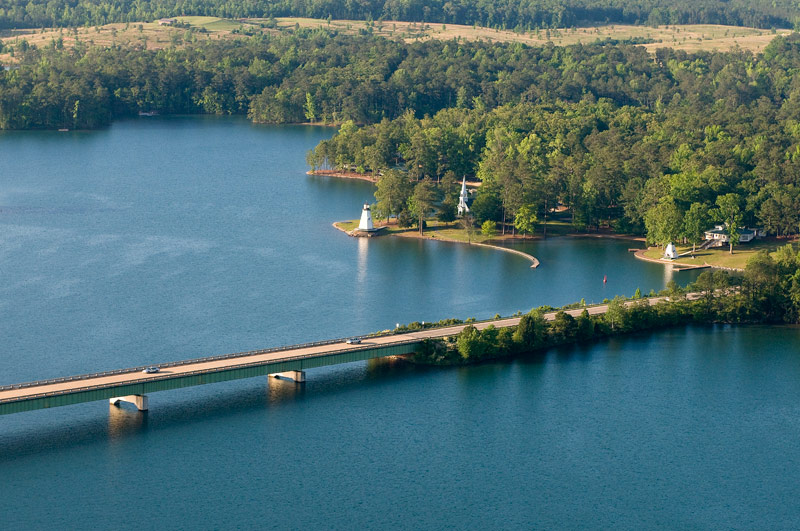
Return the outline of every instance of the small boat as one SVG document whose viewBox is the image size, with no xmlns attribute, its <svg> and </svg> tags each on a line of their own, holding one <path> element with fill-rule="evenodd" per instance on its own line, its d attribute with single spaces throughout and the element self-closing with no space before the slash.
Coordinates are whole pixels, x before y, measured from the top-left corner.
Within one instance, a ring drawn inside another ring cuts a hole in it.
<svg viewBox="0 0 800 531">
<path fill-rule="evenodd" d="M 138 115 L 140 116 L 149 117 L 157 116 L 159 112 L 155 111 L 139 111 Z"/>
<path fill-rule="evenodd" d="M 67 132 L 70 130 L 67 128 L 59 128 L 58 131 L 61 132 Z"/>
</svg>

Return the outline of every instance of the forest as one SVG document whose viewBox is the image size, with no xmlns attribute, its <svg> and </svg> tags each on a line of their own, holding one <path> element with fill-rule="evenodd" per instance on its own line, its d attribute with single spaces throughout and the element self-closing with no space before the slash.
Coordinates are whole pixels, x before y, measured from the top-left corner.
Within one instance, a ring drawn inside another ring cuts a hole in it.
<svg viewBox="0 0 800 531">
<path fill-rule="evenodd" d="M 601 24 L 718 24 L 767 28 L 792 28 L 800 12 L 797 3 L 789 0 L 570 0 L 560 2 L 549 0 L 364 0 L 354 1 L 320 0 L 138 0 L 134 2 L 127 0 L 6 0 L 0 6 L 0 28 L 65 27 L 92 26 L 116 22 L 136 22 L 184 15 L 200 15 L 233 18 L 303 17 L 360 20 L 386 20 L 462 24 L 526 31 L 538 28 L 589 26 Z"/>
<path fill-rule="evenodd" d="M 420 118 L 411 113 L 362 127 L 346 122 L 331 140 L 321 142 L 307 158 L 312 167 L 372 172 L 379 176 L 376 215 L 406 220 L 403 210 L 411 207 L 412 185 L 423 178 L 440 183 L 442 206 L 450 220 L 456 201 L 456 182 L 464 176 L 481 181 L 471 209 L 479 226 L 489 219 L 513 230 L 531 227 L 531 218 L 543 222 L 556 206 L 566 208 L 575 229 L 609 227 L 621 232 L 647 234 L 649 242 L 663 245 L 682 238 L 695 245 L 704 239 L 703 232 L 716 222 L 735 230 L 741 226 L 761 226 L 776 236 L 796 235 L 800 229 L 800 82 L 796 74 L 800 61 L 800 38 L 776 38 L 761 56 L 742 52 L 686 54 L 662 48 L 653 56 L 634 46 L 599 45 L 535 50 L 536 59 L 523 59 L 526 53 L 510 56 L 502 63 L 519 65 L 509 72 L 501 71 L 493 83 L 482 82 L 475 97 L 469 77 L 459 81 L 454 106 Z"/>
<path fill-rule="evenodd" d="M 482 181 L 472 207 L 476 222 L 499 221 L 501 229 L 528 231 L 555 208 L 564 208 L 576 229 L 610 227 L 621 232 L 646 233 L 651 242 L 662 244 L 680 237 L 695 243 L 713 221 L 734 227 L 759 225 L 778 237 L 798 233 L 800 221 L 800 36 L 778 37 L 759 56 L 745 51 L 688 53 L 664 48 L 651 55 L 641 47 L 611 42 L 563 47 L 459 41 L 402 42 L 369 35 L 344 35 L 318 28 L 230 40 L 191 42 L 154 51 L 140 46 L 95 47 L 84 41 L 69 49 L 57 40 L 39 49 L 20 41 L 12 50 L 18 63 L 0 74 L 0 129 L 95 128 L 138 112 L 244 114 L 257 123 L 341 123 L 337 135 L 316 147 L 307 157 L 311 167 L 368 172 L 380 177 L 377 214 L 408 219 L 432 199 L 410 201 L 415 183 L 434 182 L 440 214 L 449 219 L 455 206 L 456 182 L 465 177 Z"/>
<path fill-rule="evenodd" d="M 652 305 L 638 293 L 628 300 L 620 296 L 608 302 L 608 311 L 604 314 L 590 316 L 586 309 L 575 318 L 563 310 L 583 307 L 580 303 L 567 306 L 556 313 L 554 321 L 546 321 L 543 313 L 557 310 L 549 307 L 535 308 L 522 316 L 517 327 L 497 328 L 491 325 L 481 330 L 469 325 L 459 335 L 443 340 L 428 340 L 411 359 L 416 363 L 438 365 L 458 365 L 540 351 L 553 346 L 593 341 L 611 336 L 692 324 L 729 323 L 798 323 L 800 319 L 800 254 L 790 245 L 779 248 L 775 258 L 764 251 L 751 258 L 744 273 L 734 276 L 721 270 L 703 272 L 693 284 L 683 289 L 673 282 L 660 294 L 668 299 Z M 428 325 L 415 323 L 402 327 L 403 331 L 456 324 L 458 320 L 448 320 Z M 686 293 L 694 293 L 697 297 L 688 298 Z"/>
</svg>

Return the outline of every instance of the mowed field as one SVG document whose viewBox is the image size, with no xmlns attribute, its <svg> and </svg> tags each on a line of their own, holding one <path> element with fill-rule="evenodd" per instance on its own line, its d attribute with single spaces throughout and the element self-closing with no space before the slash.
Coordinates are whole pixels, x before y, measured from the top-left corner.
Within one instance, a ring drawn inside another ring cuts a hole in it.
<svg viewBox="0 0 800 531">
<path fill-rule="evenodd" d="M 520 42 L 531 45 L 566 45 L 607 40 L 645 39 L 654 42 L 643 45 L 650 50 L 667 47 L 690 51 L 701 50 L 715 50 L 722 51 L 738 48 L 759 53 L 777 35 L 788 35 L 791 30 L 766 30 L 730 26 L 708 25 L 663 26 L 657 27 L 608 25 L 602 27 L 540 30 L 522 33 L 472 26 L 445 24 L 428 24 L 390 21 L 376 22 L 295 18 L 230 20 L 214 17 L 188 16 L 175 18 L 179 22 L 190 27 L 174 27 L 153 22 L 108 24 L 103 26 L 75 28 L 12 30 L 0 31 L 0 39 L 6 45 L 15 46 L 22 38 L 37 46 L 46 46 L 58 41 L 68 48 L 79 41 L 96 46 L 109 46 L 113 44 L 132 45 L 155 49 L 181 45 L 196 40 L 237 38 L 244 33 L 270 32 L 297 27 L 313 28 L 320 27 L 333 29 L 343 33 L 371 32 L 378 35 L 408 41 L 435 39 L 449 40 L 454 39 L 479 40 L 490 42 Z M 7 51 L 0 56 L 2 63 L 14 63 L 14 57 Z"/>
<path fill-rule="evenodd" d="M 779 240 L 770 239 L 766 240 L 757 240 L 735 246 L 733 255 L 729 251 L 729 246 L 713 248 L 704 250 L 698 249 L 694 254 L 694 259 L 691 254 L 692 245 L 676 245 L 678 254 L 691 253 L 672 262 L 677 265 L 690 266 L 707 265 L 726 268 L 744 269 L 749 259 L 761 251 L 765 250 L 771 254 L 775 252 L 778 248 L 789 244 L 793 245 L 796 252 L 798 247 L 796 242 L 784 239 Z M 645 257 L 657 260 L 663 257 L 664 249 L 653 247 L 644 253 Z"/>
</svg>

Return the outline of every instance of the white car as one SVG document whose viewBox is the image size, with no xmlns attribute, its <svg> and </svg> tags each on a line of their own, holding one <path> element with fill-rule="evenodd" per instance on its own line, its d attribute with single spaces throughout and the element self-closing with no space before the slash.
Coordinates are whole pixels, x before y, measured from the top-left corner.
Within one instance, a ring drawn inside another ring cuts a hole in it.
<svg viewBox="0 0 800 531">
<path fill-rule="evenodd" d="M 146 368 L 142 370 L 142 373 L 149 374 L 157 373 L 161 370 L 157 367 L 153 366 Z"/>
<path fill-rule="evenodd" d="M 360 344 L 361 342 L 361 338 L 355 337 L 357 338 L 351 338 L 346 340 L 346 343 L 349 344 Z"/>
</svg>

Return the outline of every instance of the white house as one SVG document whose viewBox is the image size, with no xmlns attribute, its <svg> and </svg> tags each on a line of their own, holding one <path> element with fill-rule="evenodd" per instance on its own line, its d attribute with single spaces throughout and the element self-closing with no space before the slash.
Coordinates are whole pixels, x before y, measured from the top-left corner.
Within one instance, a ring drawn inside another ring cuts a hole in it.
<svg viewBox="0 0 800 531">
<path fill-rule="evenodd" d="M 705 231 L 705 240 L 713 242 L 710 246 L 721 246 L 729 242 L 729 237 L 726 229 L 724 225 L 717 225 L 712 229 Z M 747 243 L 757 238 L 761 238 L 765 236 L 765 231 L 761 228 L 739 228 L 739 243 Z"/>
</svg>

